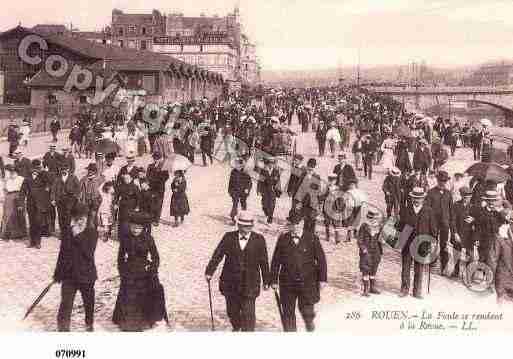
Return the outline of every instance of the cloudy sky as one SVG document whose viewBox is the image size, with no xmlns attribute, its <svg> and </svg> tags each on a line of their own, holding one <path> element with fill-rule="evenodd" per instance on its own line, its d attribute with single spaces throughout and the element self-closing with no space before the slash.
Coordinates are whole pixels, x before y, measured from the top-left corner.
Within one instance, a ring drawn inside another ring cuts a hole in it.
<svg viewBox="0 0 513 359">
<path fill-rule="evenodd" d="M 207 15 L 225 15 L 238 1 L 246 33 L 258 44 L 258 51 L 265 69 L 308 69 L 339 66 L 351 66 L 357 63 L 359 52 L 362 65 L 405 65 L 412 61 L 424 60 L 431 65 L 468 65 L 496 59 L 513 58 L 513 1 L 506 0 L 300 0 L 153 0 L 48 0 L 37 1 L 10 2 L 8 11 L 0 12 L 0 23 L 5 30 L 21 22 L 25 27 L 40 23 L 71 23 L 82 30 L 97 29 L 110 22 L 111 8 L 118 8 L 126 12 L 149 12 L 155 8 L 167 13 L 180 11 L 187 16 L 197 16 L 202 11 Z"/>
</svg>

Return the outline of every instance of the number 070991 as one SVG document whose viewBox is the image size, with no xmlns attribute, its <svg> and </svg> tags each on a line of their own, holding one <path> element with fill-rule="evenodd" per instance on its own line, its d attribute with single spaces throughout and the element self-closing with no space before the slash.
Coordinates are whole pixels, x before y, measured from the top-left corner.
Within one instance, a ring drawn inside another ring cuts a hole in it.
<svg viewBox="0 0 513 359">
<path fill-rule="evenodd" d="M 56 350 L 55 355 L 56 358 L 61 358 L 65 359 L 70 358 L 86 358 L 86 352 L 85 350 L 73 349 L 59 349 L 61 350 Z"/>
</svg>

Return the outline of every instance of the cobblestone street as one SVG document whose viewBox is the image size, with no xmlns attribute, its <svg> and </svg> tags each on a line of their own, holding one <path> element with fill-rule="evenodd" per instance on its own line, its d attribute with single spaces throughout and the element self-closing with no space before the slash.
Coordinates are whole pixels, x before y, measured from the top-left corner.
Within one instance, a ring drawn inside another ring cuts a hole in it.
<svg viewBox="0 0 513 359">
<path fill-rule="evenodd" d="M 207 284 L 204 279 L 205 266 L 224 232 L 233 230 L 228 215 L 231 205 L 227 190 L 230 166 L 218 162 L 207 168 L 201 166 L 201 156 L 197 155 L 195 165 L 187 171 L 188 191 L 191 213 L 179 228 L 163 224 L 153 229 L 160 255 L 160 278 L 165 289 L 171 328 L 157 328 L 153 330 L 198 331 L 210 331 L 210 318 Z M 383 294 L 369 298 L 360 297 L 360 274 L 358 268 L 358 250 L 354 240 L 350 243 L 322 242 L 328 260 L 328 286 L 321 294 L 321 302 L 318 306 L 318 329 L 363 332 L 369 331 L 361 321 L 359 325 L 346 325 L 344 312 L 395 307 L 404 310 L 411 307 L 418 311 L 420 303 L 424 306 L 443 303 L 486 305 L 489 311 L 494 296 L 484 297 L 467 289 L 463 284 L 440 277 L 438 269 L 431 277 L 431 294 L 422 302 L 412 298 L 399 299 L 400 273 L 400 256 L 391 249 L 386 249 L 377 278 Z M 58 238 L 43 238 L 41 250 L 27 249 L 22 241 L 0 241 L 0 289 L 0 331 L 55 331 L 57 313 L 60 297 L 60 285 L 55 285 L 26 321 L 20 321 L 27 308 L 51 280 L 59 249 Z M 99 279 L 96 285 L 96 304 L 95 325 L 96 331 L 116 331 L 117 327 L 110 322 L 119 285 L 116 263 L 118 246 L 116 242 L 105 243 L 99 240 L 96 255 Z M 270 257 L 289 210 L 290 200 L 285 196 L 278 200 L 276 212 L 277 223 L 269 227 L 263 223 L 265 219 L 254 186 L 248 207 L 257 214 L 258 222 L 254 231 L 264 234 Z M 261 294 L 256 302 L 257 331 L 278 331 L 282 329 L 272 290 Z M 225 302 L 218 290 L 220 267 L 212 280 L 214 317 L 217 330 L 232 330 L 225 312 Z M 382 188 L 383 170 L 378 165 L 373 181 L 361 178 L 360 187 L 369 194 L 369 201 L 384 209 Z M 318 155 L 313 132 L 298 135 L 298 151 L 307 158 Z M 50 142 L 48 136 L 33 139 L 26 151 L 27 157 L 42 155 Z M 77 296 L 71 330 L 84 331 L 81 297 Z M 454 164 L 470 163 L 472 153 L 467 149 L 459 149 L 450 162 Z M 324 179 L 336 163 L 335 159 L 325 157 L 319 160 L 319 172 Z M 170 193 L 166 193 L 163 214 L 164 219 L 168 221 Z M 82 176 L 87 160 L 78 160 L 79 168 L 77 175 Z M 67 141 L 67 133 L 62 132 L 59 138 L 58 149 Z M 149 160 L 148 156 L 137 160 L 138 165 L 146 164 Z M 0 152 L 7 153 L 6 142 L 0 144 Z M 324 240 L 324 231 L 321 226 L 317 231 Z M 282 177 L 282 184 L 287 184 L 288 174 Z M 117 159 L 115 165 L 123 163 L 124 159 Z M 298 320 L 299 327 L 303 331 L 302 322 Z"/>
</svg>

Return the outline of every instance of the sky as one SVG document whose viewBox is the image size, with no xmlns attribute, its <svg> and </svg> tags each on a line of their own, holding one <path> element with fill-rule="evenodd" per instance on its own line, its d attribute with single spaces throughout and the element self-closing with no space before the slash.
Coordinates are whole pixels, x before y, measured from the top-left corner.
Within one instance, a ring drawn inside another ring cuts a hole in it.
<svg viewBox="0 0 513 359">
<path fill-rule="evenodd" d="M 1 30 L 6 30 L 20 23 L 24 26 L 32 26 L 39 23 L 70 23 L 82 30 L 92 30 L 99 29 L 110 23 L 112 9 L 117 8 L 127 12 L 150 13 L 152 9 L 159 9 L 162 13 L 183 12 L 185 16 L 197 16 L 202 12 L 208 15 L 218 14 L 223 16 L 239 4 L 244 30 L 258 46 L 258 52 L 264 70 L 301 70 L 356 65 L 359 61 L 362 66 L 385 65 L 406 65 L 410 63 L 423 61 L 432 66 L 474 65 L 491 60 L 513 58 L 513 1 L 509 0 L 275 0 L 70 0 L 49 0 L 34 2 L 10 2 L 8 11 L 0 12 Z"/>
</svg>

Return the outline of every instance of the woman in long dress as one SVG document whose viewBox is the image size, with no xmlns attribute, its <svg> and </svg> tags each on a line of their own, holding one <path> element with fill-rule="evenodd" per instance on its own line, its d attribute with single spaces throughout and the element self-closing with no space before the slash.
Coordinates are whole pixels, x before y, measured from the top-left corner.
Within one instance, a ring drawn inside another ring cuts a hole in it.
<svg viewBox="0 0 513 359">
<path fill-rule="evenodd" d="M 382 166 L 386 173 L 387 172 L 391 169 L 395 167 L 395 160 L 394 156 L 395 146 L 394 140 L 388 135 L 383 142 L 381 146 L 381 150 L 383 154 L 382 159 Z"/>
<path fill-rule="evenodd" d="M 7 164 L 5 168 L 4 195 L 3 214 L 0 229 L 0 238 L 5 240 L 16 239 L 20 239 L 26 237 L 27 233 L 26 226 L 25 210 L 20 195 L 21 188 L 24 180 L 24 177 L 18 175 L 13 165 Z"/>
<path fill-rule="evenodd" d="M 171 201 L 170 206 L 170 216 L 175 217 L 175 224 L 178 225 L 180 220 L 181 223 L 183 223 L 185 215 L 189 214 L 190 209 L 186 192 L 187 184 L 184 176 L 183 171 L 179 170 L 175 172 L 175 177 L 171 185 L 172 193 Z"/>
<path fill-rule="evenodd" d="M 132 212 L 129 221 L 129 231 L 120 238 L 120 245 L 118 255 L 118 268 L 121 279 L 120 287 L 113 315 L 113 322 L 119 326 L 122 331 L 140 331 L 152 328 L 157 322 L 168 321 L 167 315 L 164 290 L 159 280 L 158 273 L 160 261 L 159 254 L 154 239 L 144 228 L 151 223 L 152 215 L 142 212 Z"/>
</svg>

